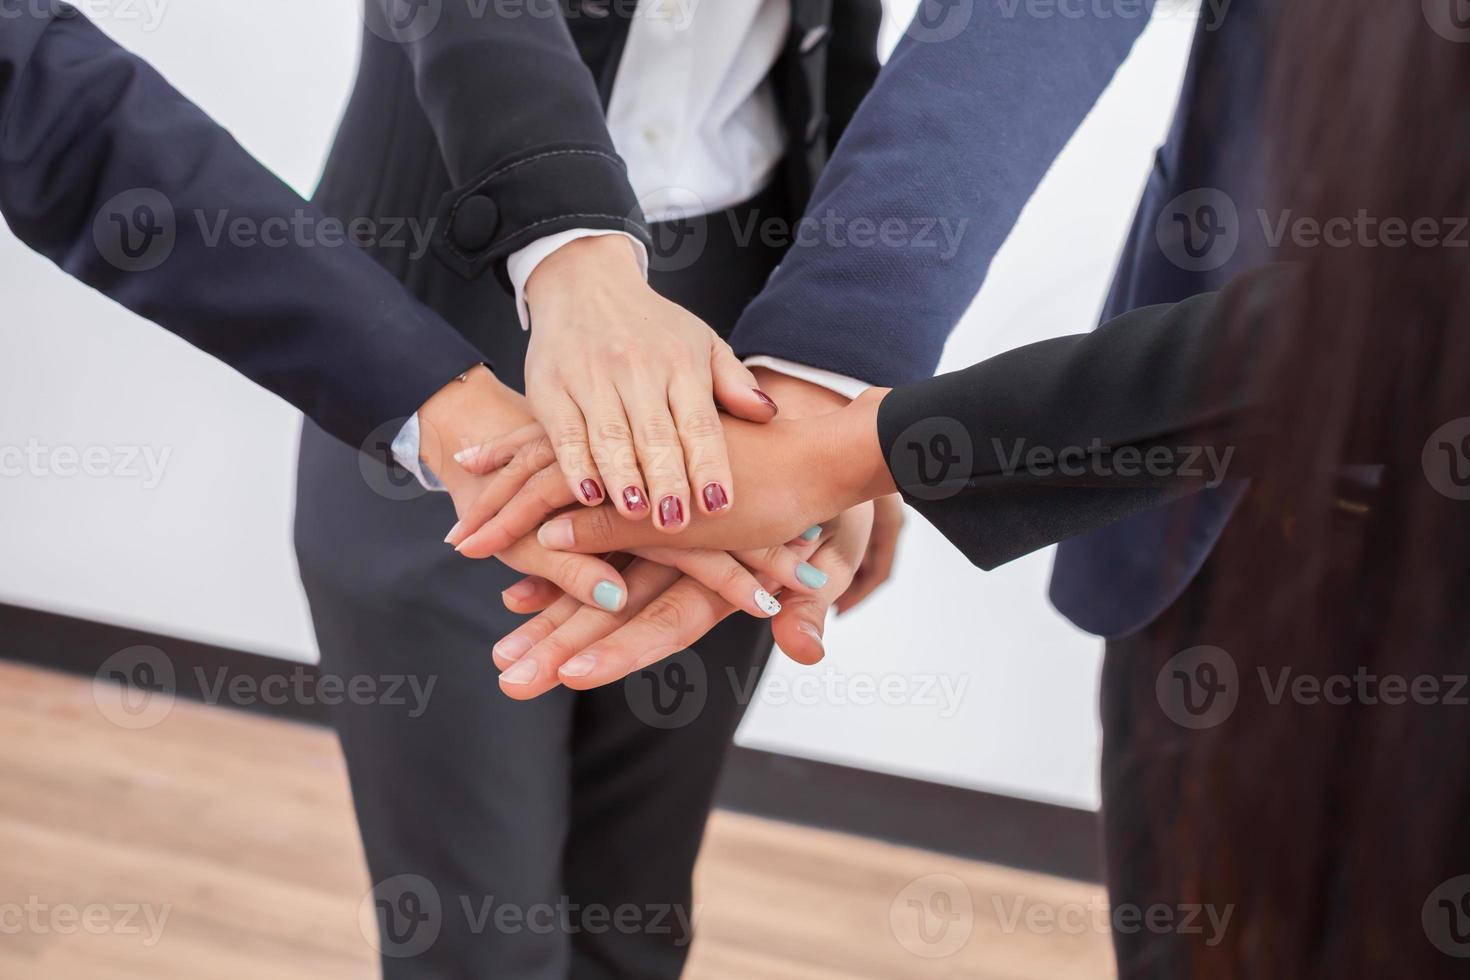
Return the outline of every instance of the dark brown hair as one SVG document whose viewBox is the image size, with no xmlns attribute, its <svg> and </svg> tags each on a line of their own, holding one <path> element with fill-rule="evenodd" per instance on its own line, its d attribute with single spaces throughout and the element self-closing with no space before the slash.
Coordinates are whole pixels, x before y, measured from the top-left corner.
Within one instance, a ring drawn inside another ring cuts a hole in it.
<svg viewBox="0 0 1470 980">
<path fill-rule="evenodd" d="M 1239 673 L 1240 700 L 1225 724 L 1178 735 L 1178 768 L 1152 780 L 1149 792 L 1168 802 L 1158 809 L 1159 889 L 1182 900 L 1233 905 L 1233 918 L 1220 947 L 1195 949 L 1189 975 L 1202 978 L 1432 978 L 1470 975 L 1470 934 L 1470 897 L 1448 881 L 1470 873 L 1470 707 L 1445 702 L 1470 667 L 1470 502 L 1457 498 L 1461 481 L 1470 480 L 1470 252 L 1457 219 L 1470 215 L 1470 47 L 1439 31 L 1421 0 L 1286 0 L 1274 32 L 1267 153 L 1274 207 L 1317 219 L 1393 218 L 1434 231 L 1394 246 L 1375 234 L 1343 246 L 1292 247 L 1275 257 L 1299 263 L 1303 278 L 1272 318 L 1264 345 L 1250 353 L 1269 399 L 1250 429 L 1261 476 L 1216 556 L 1202 636 L 1229 652 Z M 1376 687 L 1351 686 L 1345 704 L 1266 694 L 1264 677 L 1378 677 Z M 1434 703 L 1383 703 L 1381 679 L 1437 679 Z M 1374 490 L 1344 478 L 1345 467 L 1382 465 Z"/>
</svg>

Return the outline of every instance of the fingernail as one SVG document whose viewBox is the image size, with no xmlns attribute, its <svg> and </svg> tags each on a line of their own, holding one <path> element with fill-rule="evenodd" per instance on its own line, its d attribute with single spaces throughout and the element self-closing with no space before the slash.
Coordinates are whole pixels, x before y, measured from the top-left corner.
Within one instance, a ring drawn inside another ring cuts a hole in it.
<svg viewBox="0 0 1470 980">
<path fill-rule="evenodd" d="M 566 518 L 560 518 L 542 525 L 537 534 L 538 541 L 543 547 L 553 550 L 561 550 L 570 549 L 574 544 L 574 533 L 572 521 Z"/>
<path fill-rule="evenodd" d="M 500 678 L 501 683 L 513 685 L 523 685 L 528 684 L 535 680 L 538 672 L 538 666 L 535 660 L 519 660 L 501 673 Z"/>
<path fill-rule="evenodd" d="M 591 673 L 597 663 L 596 657 L 590 654 L 582 653 L 571 659 L 560 668 L 559 673 L 564 676 L 571 677 L 581 677 Z"/>
<path fill-rule="evenodd" d="M 529 580 L 524 579 L 502 592 L 502 597 L 517 601 L 531 598 L 536 592 L 536 585 Z"/>
<path fill-rule="evenodd" d="M 584 479 L 579 485 L 581 493 L 585 501 L 589 503 L 594 503 L 600 501 L 603 496 L 602 489 L 596 481 L 591 479 Z"/>
<path fill-rule="evenodd" d="M 659 517 L 662 527 L 670 527 L 681 525 L 684 521 L 684 510 L 682 502 L 678 497 L 670 495 L 662 499 L 659 504 Z"/>
<path fill-rule="evenodd" d="M 477 458 L 484 448 L 483 444 L 462 450 L 453 454 L 454 460 L 462 465 L 467 465 Z"/>
<path fill-rule="evenodd" d="M 495 656 L 504 661 L 513 663 L 521 659 L 533 644 L 529 638 L 517 635 L 504 637 L 493 649 Z"/>
<path fill-rule="evenodd" d="M 781 604 L 769 592 L 762 588 L 756 588 L 754 595 L 754 602 L 760 610 L 769 616 L 773 616 L 781 611 Z"/>
<path fill-rule="evenodd" d="M 648 503 L 641 489 L 635 486 L 629 486 L 622 492 L 622 498 L 629 513 L 644 513 L 648 508 Z"/>
<path fill-rule="evenodd" d="M 458 521 L 449 531 L 444 540 L 446 544 L 451 543 L 460 531 L 464 522 Z"/>
<path fill-rule="evenodd" d="M 801 622 L 798 626 L 798 631 L 811 637 L 825 653 L 825 649 L 821 633 L 811 624 L 807 622 Z"/>
<path fill-rule="evenodd" d="M 803 532 L 800 536 L 801 539 L 810 542 L 815 541 L 821 534 L 823 529 L 821 525 L 816 525 Z"/>
<path fill-rule="evenodd" d="M 796 574 L 799 581 L 808 588 L 820 589 L 828 582 L 829 576 L 807 562 L 801 562 L 796 569 Z"/>
<path fill-rule="evenodd" d="M 779 408 L 775 401 L 767 394 L 762 390 L 758 388 L 752 388 L 757 398 L 774 412 L 779 412 Z"/>
<path fill-rule="evenodd" d="M 593 598 L 597 605 L 610 612 L 616 612 L 622 607 L 624 599 L 624 591 L 611 581 L 603 580 L 596 585 L 593 591 Z"/>
<path fill-rule="evenodd" d="M 707 511 L 713 513 L 729 508 L 728 496 L 723 486 L 717 483 L 710 483 L 702 491 L 704 503 Z"/>
</svg>

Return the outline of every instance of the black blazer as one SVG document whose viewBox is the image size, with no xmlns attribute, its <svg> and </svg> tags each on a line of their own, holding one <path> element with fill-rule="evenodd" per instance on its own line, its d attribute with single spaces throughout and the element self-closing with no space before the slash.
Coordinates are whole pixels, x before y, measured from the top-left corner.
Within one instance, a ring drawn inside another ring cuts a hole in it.
<svg viewBox="0 0 1470 980">
<path fill-rule="evenodd" d="M 1051 339 L 1008 351 L 968 368 L 892 390 L 879 408 L 879 437 L 892 475 L 905 499 L 978 566 L 988 570 L 1040 548 L 1186 496 L 1222 478 L 1244 476 L 1251 463 L 1241 439 L 1245 411 L 1260 401 L 1260 373 L 1239 352 L 1255 348 L 1269 308 L 1290 286 L 1290 267 L 1272 266 L 1240 277 L 1222 292 L 1202 294 L 1180 303 L 1140 308 L 1109 321 L 1091 333 Z M 1230 363 L 1216 357 L 1229 331 L 1234 343 Z"/>
<path fill-rule="evenodd" d="M 336 215 L 410 218 L 434 227 L 432 261 L 420 261 L 403 249 L 376 249 L 377 259 L 488 351 L 496 346 L 479 331 L 490 330 L 487 287 L 504 291 L 504 258 L 542 236 L 578 227 L 618 229 L 649 241 L 643 216 L 606 127 L 604 114 L 635 6 L 632 0 L 531 0 L 504 8 L 515 16 L 497 15 L 498 5 L 471 0 L 367 0 L 359 74 L 315 200 Z M 773 78 L 794 147 L 786 167 L 796 210 L 802 208 L 829 149 L 876 78 L 881 0 L 793 0 L 792 28 Z"/>
<path fill-rule="evenodd" d="M 223 130 L 139 59 L 120 48 L 69 6 L 38 14 L 38 5 L 20 4 L 0 21 L 0 214 L 20 239 L 70 274 L 212 355 L 296 406 L 332 434 L 357 447 L 378 427 L 411 414 L 438 389 L 481 358 L 441 317 L 422 306 L 362 251 L 344 242 L 287 234 L 280 245 L 222 233 L 221 214 L 267 235 L 300 222 L 320 229 L 323 216 L 258 164 Z"/>
</svg>

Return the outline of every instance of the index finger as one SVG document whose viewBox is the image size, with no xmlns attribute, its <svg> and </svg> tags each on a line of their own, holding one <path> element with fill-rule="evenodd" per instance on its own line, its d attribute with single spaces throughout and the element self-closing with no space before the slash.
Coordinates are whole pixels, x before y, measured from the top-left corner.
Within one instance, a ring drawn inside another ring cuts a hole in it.
<svg viewBox="0 0 1470 980">
<path fill-rule="evenodd" d="M 625 625 L 563 664 L 557 674 L 561 683 L 572 690 L 587 690 L 618 681 L 630 673 L 670 656 L 688 647 L 736 610 L 718 595 L 689 578 L 683 578 L 647 605 Z"/>
</svg>

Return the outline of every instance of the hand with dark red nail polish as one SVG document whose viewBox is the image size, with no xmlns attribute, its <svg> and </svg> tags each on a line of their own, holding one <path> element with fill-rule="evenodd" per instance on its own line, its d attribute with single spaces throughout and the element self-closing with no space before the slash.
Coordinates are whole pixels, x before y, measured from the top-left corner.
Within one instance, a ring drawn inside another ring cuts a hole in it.
<svg viewBox="0 0 1470 980">
<path fill-rule="evenodd" d="M 634 486 L 629 486 L 623 490 L 622 497 L 627 511 L 631 514 L 641 514 L 647 511 L 649 507 L 648 503 L 641 489 Z"/>
<path fill-rule="evenodd" d="M 596 503 L 602 500 L 603 496 L 603 491 L 597 482 L 589 478 L 581 481 L 580 486 L 581 495 L 588 504 Z"/>
<path fill-rule="evenodd" d="M 718 483 L 710 483 L 703 490 L 702 494 L 706 512 L 715 513 L 724 510 L 729 507 L 729 499 L 725 488 Z"/>
<path fill-rule="evenodd" d="M 667 528 L 674 527 L 684 524 L 684 510 L 682 501 L 676 496 L 666 496 L 659 502 L 659 514 L 660 526 Z"/>
</svg>

